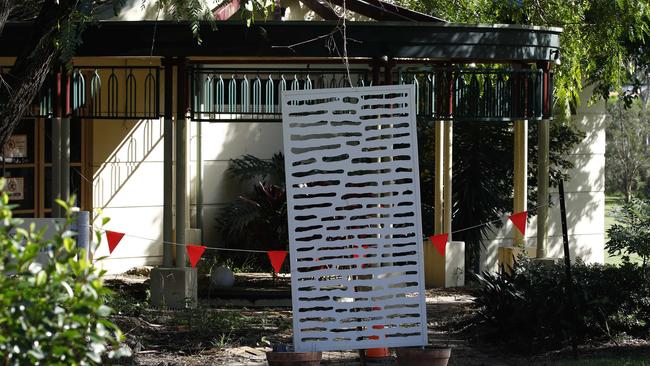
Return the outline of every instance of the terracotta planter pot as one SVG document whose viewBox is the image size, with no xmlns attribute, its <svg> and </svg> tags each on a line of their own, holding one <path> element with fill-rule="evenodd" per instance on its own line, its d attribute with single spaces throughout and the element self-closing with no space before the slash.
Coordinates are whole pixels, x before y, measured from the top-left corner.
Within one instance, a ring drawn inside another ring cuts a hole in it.
<svg viewBox="0 0 650 366">
<path fill-rule="evenodd" d="M 451 348 L 445 347 L 426 346 L 424 347 L 398 348 L 397 352 L 398 366 L 447 366 L 451 353 Z"/>
<path fill-rule="evenodd" d="M 322 352 L 267 352 L 266 355 L 269 366 L 319 366 L 322 358 Z"/>
</svg>

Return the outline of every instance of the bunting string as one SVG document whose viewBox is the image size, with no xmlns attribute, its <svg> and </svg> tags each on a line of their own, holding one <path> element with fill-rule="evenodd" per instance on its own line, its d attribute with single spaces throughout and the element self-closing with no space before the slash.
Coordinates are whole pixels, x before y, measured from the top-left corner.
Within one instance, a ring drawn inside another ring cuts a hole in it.
<svg viewBox="0 0 650 366">
<path fill-rule="evenodd" d="M 216 243 L 209 243 L 202 245 L 198 245 L 199 243 L 190 244 L 154 239 L 132 234 L 113 231 L 92 225 L 86 227 L 105 233 L 106 234 L 109 247 L 109 253 L 112 253 L 124 236 L 128 237 L 180 247 L 184 247 L 186 251 L 190 254 L 191 264 L 194 267 L 202 255 L 204 251 L 224 251 L 254 253 L 264 253 L 268 255 L 276 272 L 279 272 L 279 267 L 282 263 L 287 253 L 286 251 L 259 250 L 251 249 L 227 248 L 211 246 Z M 525 234 L 525 226 L 528 211 L 510 214 L 506 219 L 512 221 L 515 227 L 523 234 Z M 454 234 L 504 221 L 504 217 L 453 231 L 450 234 Z M 428 238 L 438 237 L 435 242 L 441 242 L 443 234 L 447 242 L 448 233 L 444 233 L 437 235 L 433 235 Z M 444 256 L 444 243 L 437 243 L 436 247 Z M 533 209 L 549 206 L 548 203 L 534 207 Z"/>
</svg>

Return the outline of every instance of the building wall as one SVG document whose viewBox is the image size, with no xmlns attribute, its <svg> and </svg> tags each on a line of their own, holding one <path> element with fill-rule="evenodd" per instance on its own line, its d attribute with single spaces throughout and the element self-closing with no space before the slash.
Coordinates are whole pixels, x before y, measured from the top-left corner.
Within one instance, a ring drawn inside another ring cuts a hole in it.
<svg viewBox="0 0 650 366">
<path fill-rule="evenodd" d="M 92 158 L 92 200 L 96 219 L 95 224 L 99 226 L 103 218 L 111 219 L 103 228 L 126 234 L 114 252 L 109 255 L 107 244 L 104 238 L 94 257 L 106 257 L 97 263 L 110 273 L 120 273 L 137 266 L 161 264 L 162 258 L 163 158 L 163 129 L 162 120 L 136 120 L 96 119 L 88 121 L 92 127 L 92 141 L 90 142 Z M 88 58 L 75 60 L 75 65 L 96 65 L 149 66 L 150 59 L 127 59 Z M 118 106 L 122 111 L 125 92 L 125 73 L 118 70 Z M 139 79 L 137 96 L 142 96 L 142 79 Z M 142 106 L 143 98 L 137 98 L 138 108 Z M 102 91 L 102 99 L 107 98 L 106 90 Z"/>
<path fill-rule="evenodd" d="M 274 153 L 282 151 L 282 129 L 280 123 L 259 123 L 237 122 L 209 123 L 203 122 L 201 126 L 201 156 L 202 164 L 201 181 L 201 190 L 203 198 L 202 210 L 203 218 L 202 228 L 204 236 L 204 242 L 213 246 L 220 246 L 216 230 L 216 218 L 220 208 L 245 191 L 235 180 L 229 178 L 226 173 L 230 159 L 238 158 L 245 154 L 251 154 L 262 159 L 270 159 Z M 195 192 L 195 187 L 197 159 L 197 123 L 192 123 L 190 151 L 190 179 Z M 196 212 L 198 208 L 195 193 L 190 196 L 192 219 L 192 223 L 196 226 Z"/>
<path fill-rule="evenodd" d="M 568 172 L 571 179 L 565 183 L 565 188 L 569 242 L 572 257 L 577 256 L 588 263 L 604 263 L 604 253 L 605 175 L 605 102 L 600 102 L 589 106 L 589 98 L 593 93 L 589 88 L 582 93 L 582 99 L 576 115 L 572 117 L 572 122 L 585 133 L 585 137 L 567 157 L 574 163 L 574 168 Z M 513 244 L 514 226 L 506 223 L 492 235 L 491 239 L 484 242 L 485 247 L 482 253 L 482 268 L 486 270 L 497 270 L 497 252 L 499 246 L 509 246 Z M 552 205 L 549 210 L 549 243 L 548 254 L 552 257 L 563 258 L 563 250 L 558 188 L 551 188 Z M 532 217 L 528 223 L 526 236 L 528 246 L 536 246 L 537 238 L 537 224 L 536 217 Z M 536 144 L 535 139 L 528 144 Z"/>
<path fill-rule="evenodd" d="M 92 152 L 93 156 L 93 208 L 102 210 L 100 216 L 112 218 L 105 228 L 127 234 L 114 253 L 101 262 L 109 272 L 121 272 L 135 266 L 160 264 L 162 259 L 163 152 L 162 124 L 160 120 L 144 121 L 96 120 L 92 122 L 93 130 Z M 203 232 L 203 245 L 220 246 L 216 230 L 216 218 L 220 208 L 243 192 L 242 188 L 225 173 L 230 159 L 250 154 L 266 159 L 282 149 L 282 132 L 280 123 L 224 122 L 218 123 L 201 123 L 201 136 L 199 145 L 198 123 L 192 121 L 188 126 L 188 159 L 189 227 L 200 227 Z M 572 251 L 588 262 L 602 262 L 604 255 L 604 192 L 605 112 L 603 103 L 589 106 L 586 96 L 573 120 L 587 135 L 569 156 L 576 166 L 569 174 L 572 178 L 566 185 L 569 232 Z M 512 245 L 513 225 L 503 225 L 485 245 L 482 264 L 484 269 L 496 269 L 497 247 Z M 562 257 L 562 241 L 557 189 L 552 189 L 554 204 L 549 211 L 550 220 L 549 255 Z M 527 245 L 536 246 L 536 222 L 534 217 L 528 222 Z M 148 60 L 129 59 L 121 63 L 131 65 L 146 65 Z M 104 256 L 109 253 L 104 242 L 96 256 Z M 197 176 L 198 148 L 201 152 L 201 175 Z M 202 214 L 202 223 L 198 223 L 196 214 L 200 207 Z M 197 202 L 197 189 L 201 189 L 202 205 Z M 88 64 L 114 60 L 86 60 Z M 592 95 L 589 90 L 583 95 Z"/>
</svg>

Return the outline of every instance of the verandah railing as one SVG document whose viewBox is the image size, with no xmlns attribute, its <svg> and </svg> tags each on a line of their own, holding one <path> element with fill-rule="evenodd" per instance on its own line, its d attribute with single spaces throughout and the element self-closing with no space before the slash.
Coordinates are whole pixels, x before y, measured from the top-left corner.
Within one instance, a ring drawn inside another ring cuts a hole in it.
<svg viewBox="0 0 650 366">
<path fill-rule="evenodd" d="M 436 120 L 485 121 L 539 120 L 543 118 L 544 87 L 542 70 L 523 69 L 489 69 L 467 68 L 434 68 L 429 70 L 403 71 L 396 73 L 399 84 L 415 84 L 418 103 L 416 107 L 418 115 Z M 552 84 L 547 90 L 552 101 Z"/>
<path fill-rule="evenodd" d="M 418 103 L 416 107 L 418 116 L 435 120 L 488 121 L 538 120 L 544 117 L 543 105 L 545 97 L 552 101 L 552 77 L 548 88 L 544 88 L 542 70 L 497 68 L 493 69 L 470 68 L 397 67 L 392 79 L 401 84 L 415 84 Z M 189 68 L 190 104 L 190 119 L 197 121 L 279 121 L 281 117 L 281 90 L 302 90 L 349 86 L 348 74 L 344 68 L 269 68 L 235 67 L 210 68 L 194 65 Z M 70 99 L 72 116 L 79 118 L 104 119 L 155 119 L 161 116 L 161 66 L 75 66 L 70 76 Z M 30 116 L 50 118 L 54 115 L 52 84 L 45 85 L 31 109 Z M 372 86 L 370 69 L 356 67 L 350 70 L 349 76 L 354 86 Z"/>
<path fill-rule="evenodd" d="M 281 117 L 281 95 L 283 90 L 303 90 L 329 88 L 346 87 L 350 85 L 350 80 L 353 86 L 371 86 L 368 69 L 350 69 L 349 77 L 345 69 L 285 69 L 253 68 L 212 68 L 194 67 L 190 69 L 191 90 L 192 94 L 190 110 L 192 120 L 199 121 L 224 121 L 239 120 L 262 121 L 278 121 Z"/>
<path fill-rule="evenodd" d="M 72 115 L 79 118 L 102 119 L 156 119 L 160 117 L 160 67 L 156 66 L 75 66 L 72 70 L 71 103 Z"/>
</svg>

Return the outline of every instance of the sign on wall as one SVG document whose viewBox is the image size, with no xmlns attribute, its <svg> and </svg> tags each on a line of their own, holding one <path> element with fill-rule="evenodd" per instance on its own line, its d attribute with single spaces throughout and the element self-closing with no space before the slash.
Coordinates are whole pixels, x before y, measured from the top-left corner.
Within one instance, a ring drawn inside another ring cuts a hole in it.
<svg viewBox="0 0 650 366">
<path fill-rule="evenodd" d="M 427 331 L 425 303 L 415 105 L 415 91 L 412 84 L 374 87 L 285 91 L 282 96 L 283 125 L 290 247 L 294 342 L 296 351 L 338 350 L 423 345 L 427 343 Z"/>
<path fill-rule="evenodd" d="M 20 135 L 14 135 L 10 136 L 7 142 L 4 147 L 3 154 L 3 158 L 10 162 L 17 162 L 27 157 L 27 135 L 22 134 Z"/>
<path fill-rule="evenodd" d="M 13 177 L 11 178 L 6 178 L 6 191 L 10 200 L 24 200 L 24 178 L 20 177 Z"/>
</svg>

